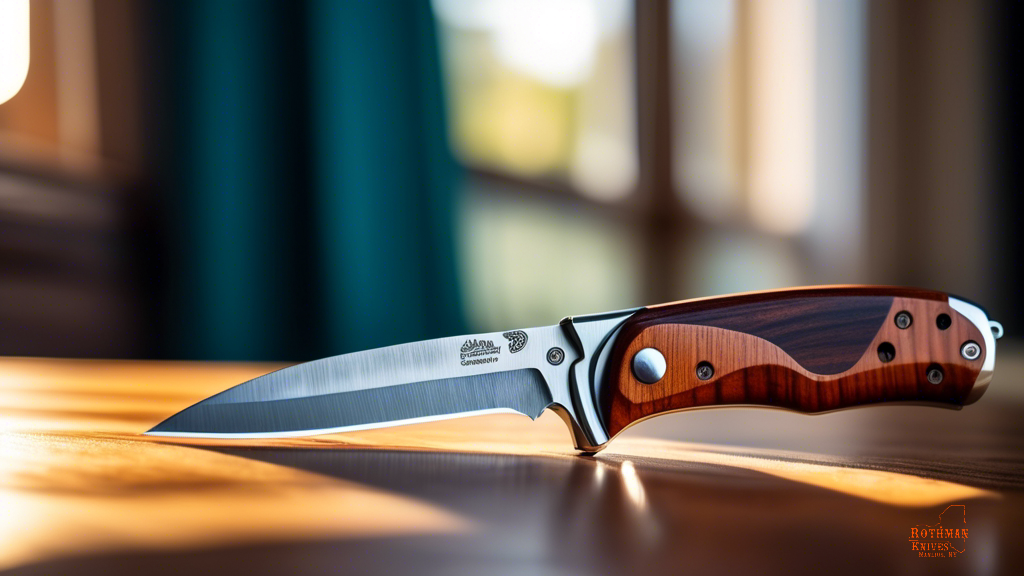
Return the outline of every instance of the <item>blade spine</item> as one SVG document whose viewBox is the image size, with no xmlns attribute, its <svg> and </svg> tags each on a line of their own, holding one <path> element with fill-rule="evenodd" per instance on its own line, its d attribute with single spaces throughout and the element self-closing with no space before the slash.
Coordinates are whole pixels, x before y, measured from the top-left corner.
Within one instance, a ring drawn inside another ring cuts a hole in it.
<svg viewBox="0 0 1024 576">
<path fill-rule="evenodd" d="M 301 373 L 302 369 L 312 369 L 326 366 L 332 361 L 340 364 L 361 361 L 367 354 L 400 353 L 420 346 L 440 344 L 449 341 L 455 343 L 463 339 L 501 336 L 504 332 L 486 332 L 444 337 L 401 343 L 344 353 L 292 364 L 275 369 L 231 386 L 198 401 L 188 408 L 204 403 L 234 403 L 230 401 L 217 402 L 217 398 L 230 397 L 231 393 L 247 385 L 252 385 L 262 380 L 293 371 Z M 408 380 L 379 385 L 369 386 L 352 390 L 341 390 L 337 392 L 347 392 L 361 389 L 366 390 L 409 383 L 439 379 L 435 378 L 424 379 L 411 376 Z M 487 375 L 518 369 L 505 366 L 500 368 L 475 370 L 466 376 Z M 556 324 L 504 331 L 523 331 L 536 332 L 548 330 L 557 332 L 562 329 L 561 325 Z M 523 367 L 545 371 L 545 366 L 539 358 L 537 364 Z M 295 398 L 319 396 L 336 393 L 332 391 L 318 394 L 305 394 L 289 397 Z M 440 378 L 456 377 L 460 375 L 453 374 Z"/>
</svg>

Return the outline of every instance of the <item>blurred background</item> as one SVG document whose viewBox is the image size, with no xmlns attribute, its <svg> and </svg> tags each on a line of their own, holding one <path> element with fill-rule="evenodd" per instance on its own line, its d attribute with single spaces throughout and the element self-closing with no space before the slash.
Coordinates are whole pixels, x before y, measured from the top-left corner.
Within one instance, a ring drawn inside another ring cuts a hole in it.
<svg viewBox="0 0 1024 576">
<path fill-rule="evenodd" d="M 819 283 L 873 283 L 920 286 L 960 294 L 985 305 L 1013 338 L 1024 319 L 1014 280 L 1020 253 L 1021 198 L 1016 188 L 1020 143 L 1018 9 L 1009 3 L 770 0 L 419 0 L 415 1 L 31 0 L 31 65 L 22 91 L 0 107 L 0 355 L 268 360 L 301 360 L 422 338 L 554 323 L 562 317 L 715 294 Z"/>
</svg>

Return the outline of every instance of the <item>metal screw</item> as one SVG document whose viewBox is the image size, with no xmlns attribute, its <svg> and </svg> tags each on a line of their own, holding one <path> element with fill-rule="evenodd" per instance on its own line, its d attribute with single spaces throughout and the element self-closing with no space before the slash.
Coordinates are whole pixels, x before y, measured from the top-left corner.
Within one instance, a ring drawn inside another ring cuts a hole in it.
<svg viewBox="0 0 1024 576">
<path fill-rule="evenodd" d="M 900 311 L 895 317 L 895 323 L 898 328 L 902 329 L 906 329 L 910 327 L 912 323 L 912 317 L 909 312 L 905 311 Z"/>
<path fill-rule="evenodd" d="M 696 370 L 696 374 L 698 379 L 703 381 L 712 378 L 714 374 L 714 368 L 710 363 L 706 362 L 702 362 L 697 365 Z"/>
<path fill-rule="evenodd" d="M 561 348 L 557 347 L 553 347 L 547 351 L 547 360 L 550 364 L 555 365 L 561 364 L 564 360 L 565 356 L 564 352 Z"/>
<path fill-rule="evenodd" d="M 966 341 L 961 348 L 961 355 L 968 360 L 975 360 L 980 357 L 981 349 L 977 343 L 973 341 Z"/>
<path fill-rule="evenodd" d="M 646 384 L 652 384 L 658 381 L 665 375 L 667 368 L 667 364 L 663 355 L 657 350 L 653 348 L 644 348 L 635 354 L 632 363 L 633 372 L 637 379 Z"/>
<path fill-rule="evenodd" d="M 934 385 L 940 384 L 943 380 L 944 374 L 940 366 L 934 365 L 928 368 L 926 375 L 928 382 Z"/>
</svg>

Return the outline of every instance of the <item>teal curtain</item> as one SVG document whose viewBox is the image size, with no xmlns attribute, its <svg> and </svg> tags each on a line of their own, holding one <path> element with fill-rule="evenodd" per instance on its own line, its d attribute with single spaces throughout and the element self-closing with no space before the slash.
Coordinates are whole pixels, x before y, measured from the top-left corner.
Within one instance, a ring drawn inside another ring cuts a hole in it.
<svg viewBox="0 0 1024 576">
<path fill-rule="evenodd" d="M 304 359 L 456 333 L 464 330 L 457 286 L 454 238 L 458 170 L 447 145 L 436 34 L 428 2 L 256 1 L 188 0 L 157 4 L 153 12 L 164 69 L 160 86 L 166 140 L 160 155 L 165 222 L 164 313 L 166 356 L 209 359 Z"/>
</svg>

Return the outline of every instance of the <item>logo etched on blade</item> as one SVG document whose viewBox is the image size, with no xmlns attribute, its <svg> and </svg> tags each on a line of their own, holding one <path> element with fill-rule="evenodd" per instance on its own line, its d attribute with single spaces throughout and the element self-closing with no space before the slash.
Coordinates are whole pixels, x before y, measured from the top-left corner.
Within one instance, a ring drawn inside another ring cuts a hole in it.
<svg viewBox="0 0 1024 576">
<path fill-rule="evenodd" d="M 497 362 L 501 350 L 501 346 L 495 346 L 492 340 L 474 339 L 469 339 L 462 345 L 460 357 L 462 366 L 465 366 L 492 363 Z"/>
<path fill-rule="evenodd" d="M 509 342 L 508 349 L 510 353 L 516 353 L 522 350 L 526 346 L 528 339 L 527 335 L 524 331 L 518 330 L 507 332 L 502 334 Z"/>
</svg>

